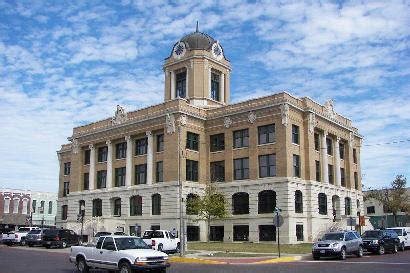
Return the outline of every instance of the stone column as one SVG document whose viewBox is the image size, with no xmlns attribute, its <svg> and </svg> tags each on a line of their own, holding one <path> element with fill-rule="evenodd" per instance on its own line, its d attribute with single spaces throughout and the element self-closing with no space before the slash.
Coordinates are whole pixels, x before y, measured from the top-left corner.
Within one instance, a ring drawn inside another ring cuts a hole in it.
<svg viewBox="0 0 410 273">
<path fill-rule="evenodd" d="M 147 137 L 147 144 L 148 142 L 147 149 L 147 184 L 152 184 L 153 176 L 153 150 L 154 152 L 153 145 L 153 136 L 151 131 L 147 131 L 146 133 Z"/>
<path fill-rule="evenodd" d="M 131 186 L 132 182 L 132 173 L 133 165 L 132 167 L 133 148 L 133 141 L 131 137 L 132 136 L 126 136 L 125 139 L 127 142 L 126 161 L 126 177 L 125 186 Z"/>
<path fill-rule="evenodd" d="M 90 143 L 89 147 L 90 151 L 90 158 L 89 175 L 89 190 L 94 190 L 95 188 L 95 148 L 92 143 L 91 145 Z"/>
<path fill-rule="evenodd" d="M 322 158 L 322 181 L 325 183 L 329 183 L 328 170 L 328 160 L 327 149 L 327 145 L 326 141 L 327 133 L 325 130 L 322 136 L 321 146 Z"/>
<path fill-rule="evenodd" d="M 337 186 L 341 186 L 341 181 L 340 164 L 340 152 L 339 147 L 340 137 L 337 137 L 335 143 L 335 150 L 334 154 L 335 162 L 335 185 Z"/>
<path fill-rule="evenodd" d="M 107 147 L 107 171 L 106 184 L 106 188 L 112 188 L 112 169 L 113 157 L 112 144 L 111 140 L 107 140 L 109 141 L 106 141 Z"/>
<path fill-rule="evenodd" d="M 175 72 L 173 71 L 169 72 L 171 73 L 170 82 L 171 80 L 170 90 L 171 88 L 171 98 L 170 98 L 171 100 L 176 98 L 177 97 L 175 93 L 176 90 L 175 89 L 176 80 L 175 76 Z"/>
<path fill-rule="evenodd" d="M 224 73 L 221 73 L 221 77 L 220 82 L 221 82 L 220 93 L 220 101 L 224 103 L 225 101 L 225 77 Z"/>
</svg>

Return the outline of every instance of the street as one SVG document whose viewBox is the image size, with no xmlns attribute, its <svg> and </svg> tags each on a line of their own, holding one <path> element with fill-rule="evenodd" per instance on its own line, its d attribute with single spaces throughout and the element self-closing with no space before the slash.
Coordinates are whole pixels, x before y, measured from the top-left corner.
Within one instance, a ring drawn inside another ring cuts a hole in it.
<svg viewBox="0 0 410 273">
<path fill-rule="evenodd" d="M 346 261 L 332 260 L 326 260 L 314 261 L 310 259 L 296 262 L 258 265 L 233 264 L 219 265 L 195 264 L 173 263 L 168 271 L 170 273 L 185 273 L 196 272 L 219 273 L 223 272 L 236 273 L 255 273 L 278 272 L 284 273 L 289 272 L 302 272 L 306 273 L 321 272 L 335 272 L 336 267 L 338 272 L 376 273 L 395 272 L 393 273 L 409 272 L 410 264 L 410 249 L 405 252 L 400 252 L 395 255 L 391 254 L 387 254 L 383 256 L 371 255 L 366 255 L 362 258 L 350 257 Z M 45 251 L 43 248 L 32 248 L 10 247 L 0 246 L 0 273 L 12 273 L 31 272 L 35 273 L 76 272 L 75 266 L 68 261 L 68 255 L 66 250 Z M 104 271 L 94 270 L 91 272 L 108 272 Z"/>
</svg>

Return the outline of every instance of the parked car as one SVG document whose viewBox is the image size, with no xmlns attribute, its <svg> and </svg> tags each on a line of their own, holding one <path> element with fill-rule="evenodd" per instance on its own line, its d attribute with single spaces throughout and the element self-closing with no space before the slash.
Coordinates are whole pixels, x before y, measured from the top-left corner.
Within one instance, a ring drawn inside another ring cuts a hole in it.
<svg viewBox="0 0 410 273">
<path fill-rule="evenodd" d="M 166 230 L 146 230 L 144 233 L 142 238 L 146 244 L 150 246 L 154 249 L 160 251 L 166 251 L 179 252 L 180 250 L 180 239 L 175 237 L 172 233 Z"/>
<path fill-rule="evenodd" d="M 69 246 L 78 245 L 79 243 L 79 237 L 74 231 L 66 229 L 48 229 L 50 230 L 46 230 L 43 236 L 43 245 L 47 248 L 56 247 L 65 248 Z"/>
<path fill-rule="evenodd" d="M 392 253 L 397 253 L 400 244 L 400 240 L 396 232 L 392 230 L 369 230 L 364 232 L 362 236 L 363 242 L 363 248 L 367 251 L 380 254 L 378 255 L 383 255 L 386 251 L 390 251 Z"/>
<path fill-rule="evenodd" d="M 92 239 L 91 243 L 95 245 L 100 237 L 103 236 L 109 236 L 113 234 L 110 232 L 103 231 L 101 232 L 97 232 Z"/>
<path fill-rule="evenodd" d="M 387 230 L 392 230 L 396 232 L 400 241 L 399 250 L 404 251 L 406 247 L 410 247 L 410 227 L 393 227 L 391 228 L 387 228 Z"/>
<path fill-rule="evenodd" d="M 48 229 L 35 229 L 37 230 L 33 230 L 28 233 L 26 239 L 26 244 L 30 247 L 37 246 L 35 245 L 40 245 L 40 247 L 43 243 L 43 238 L 44 232 Z"/>
<path fill-rule="evenodd" d="M 100 236 L 96 245 L 97 246 L 75 246 L 71 247 L 70 262 L 75 263 L 77 268 L 78 272 L 82 273 L 89 272 L 90 268 L 106 269 L 111 270 L 120 270 L 121 273 L 130 273 L 136 271 L 155 270 L 162 273 L 166 273 L 166 268 L 170 266 L 168 262 L 168 258 L 167 254 L 152 249 L 140 238 L 133 236 L 115 236 Z"/>
<path fill-rule="evenodd" d="M 33 230 L 40 230 L 40 228 L 36 227 L 21 227 L 17 230 L 19 231 L 9 232 L 3 234 L 3 243 L 9 246 L 16 244 L 19 244 L 24 246 L 26 243 L 26 238 L 28 233 Z"/>
<path fill-rule="evenodd" d="M 363 244 L 362 240 L 360 236 L 357 232 L 351 231 L 343 231 L 339 232 L 333 232 L 327 233 L 317 242 L 313 244 L 312 251 L 312 256 L 316 261 L 322 257 L 337 257 L 344 260 L 348 254 L 355 254 L 359 257 L 363 257 Z"/>
</svg>

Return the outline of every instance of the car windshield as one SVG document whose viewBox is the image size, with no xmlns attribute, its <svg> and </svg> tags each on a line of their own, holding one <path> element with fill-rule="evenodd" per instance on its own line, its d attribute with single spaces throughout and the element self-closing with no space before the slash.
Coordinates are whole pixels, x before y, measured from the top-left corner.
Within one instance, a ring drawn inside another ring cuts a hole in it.
<svg viewBox="0 0 410 273">
<path fill-rule="evenodd" d="M 109 232 L 100 232 L 96 233 L 94 237 L 97 237 L 110 235 L 112 234 Z"/>
<path fill-rule="evenodd" d="M 328 233 L 323 236 L 322 240 L 331 240 L 342 241 L 344 238 L 344 233 Z"/>
<path fill-rule="evenodd" d="M 115 238 L 115 242 L 118 250 L 137 249 L 150 249 L 150 248 L 142 239 L 133 237 L 124 237 L 122 238 Z"/>
<path fill-rule="evenodd" d="M 143 237 L 143 239 L 160 238 L 164 238 L 164 236 L 162 232 L 163 231 L 145 231 Z"/>
<path fill-rule="evenodd" d="M 33 230 L 28 233 L 29 235 L 32 234 L 40 234 L 41 232 L 41 230 Z"/>
<path fill-rule="evenodd" d="M 381 236 L 381 231 L 365 231 L 363 235 L 362 234 L 362 238 L 377 238 Z"/>
<path fill-rule="evenodd" d="M 46 230 L 44 233 L 45 236 L 57 236 L 58 234 L 58 230 L 56 229 L 52 230 Z"/>
<path fill-rule="evenodd" d="M 19 232 L 25 232 L 30 231 L 30 228 L 21 227 L 23 228 L 19 228 Z"/>
<path fill-rule="evenodd" d="M 397 232 L 395 233 L 399 236 L 402 236 L 402 229 L 390 229 L 395 232 Z"/>
</svg>

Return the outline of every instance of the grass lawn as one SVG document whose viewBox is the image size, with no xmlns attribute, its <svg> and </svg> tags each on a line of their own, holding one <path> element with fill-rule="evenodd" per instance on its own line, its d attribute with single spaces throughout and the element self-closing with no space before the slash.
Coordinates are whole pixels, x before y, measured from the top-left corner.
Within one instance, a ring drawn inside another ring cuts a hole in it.
<svg viewBox="0 0 410 273">
<path fill-rule="evenodd" d="M 210 242 L 209 243 L 203 242 L 188 242 L 188 250 L 198 250 L 230 252 L 243 252 L 266 253 L 273 253 L 271 254 L 278 253 L 277 244 L 273 243 L 246 243 L 248 242 L 234 243 Z M 310 253 L 312 248 L 312 244 L 303 243 L 305 244 L 281 245 L 281 253 L 296 254 L 301 254 Z"/>
</svg>

